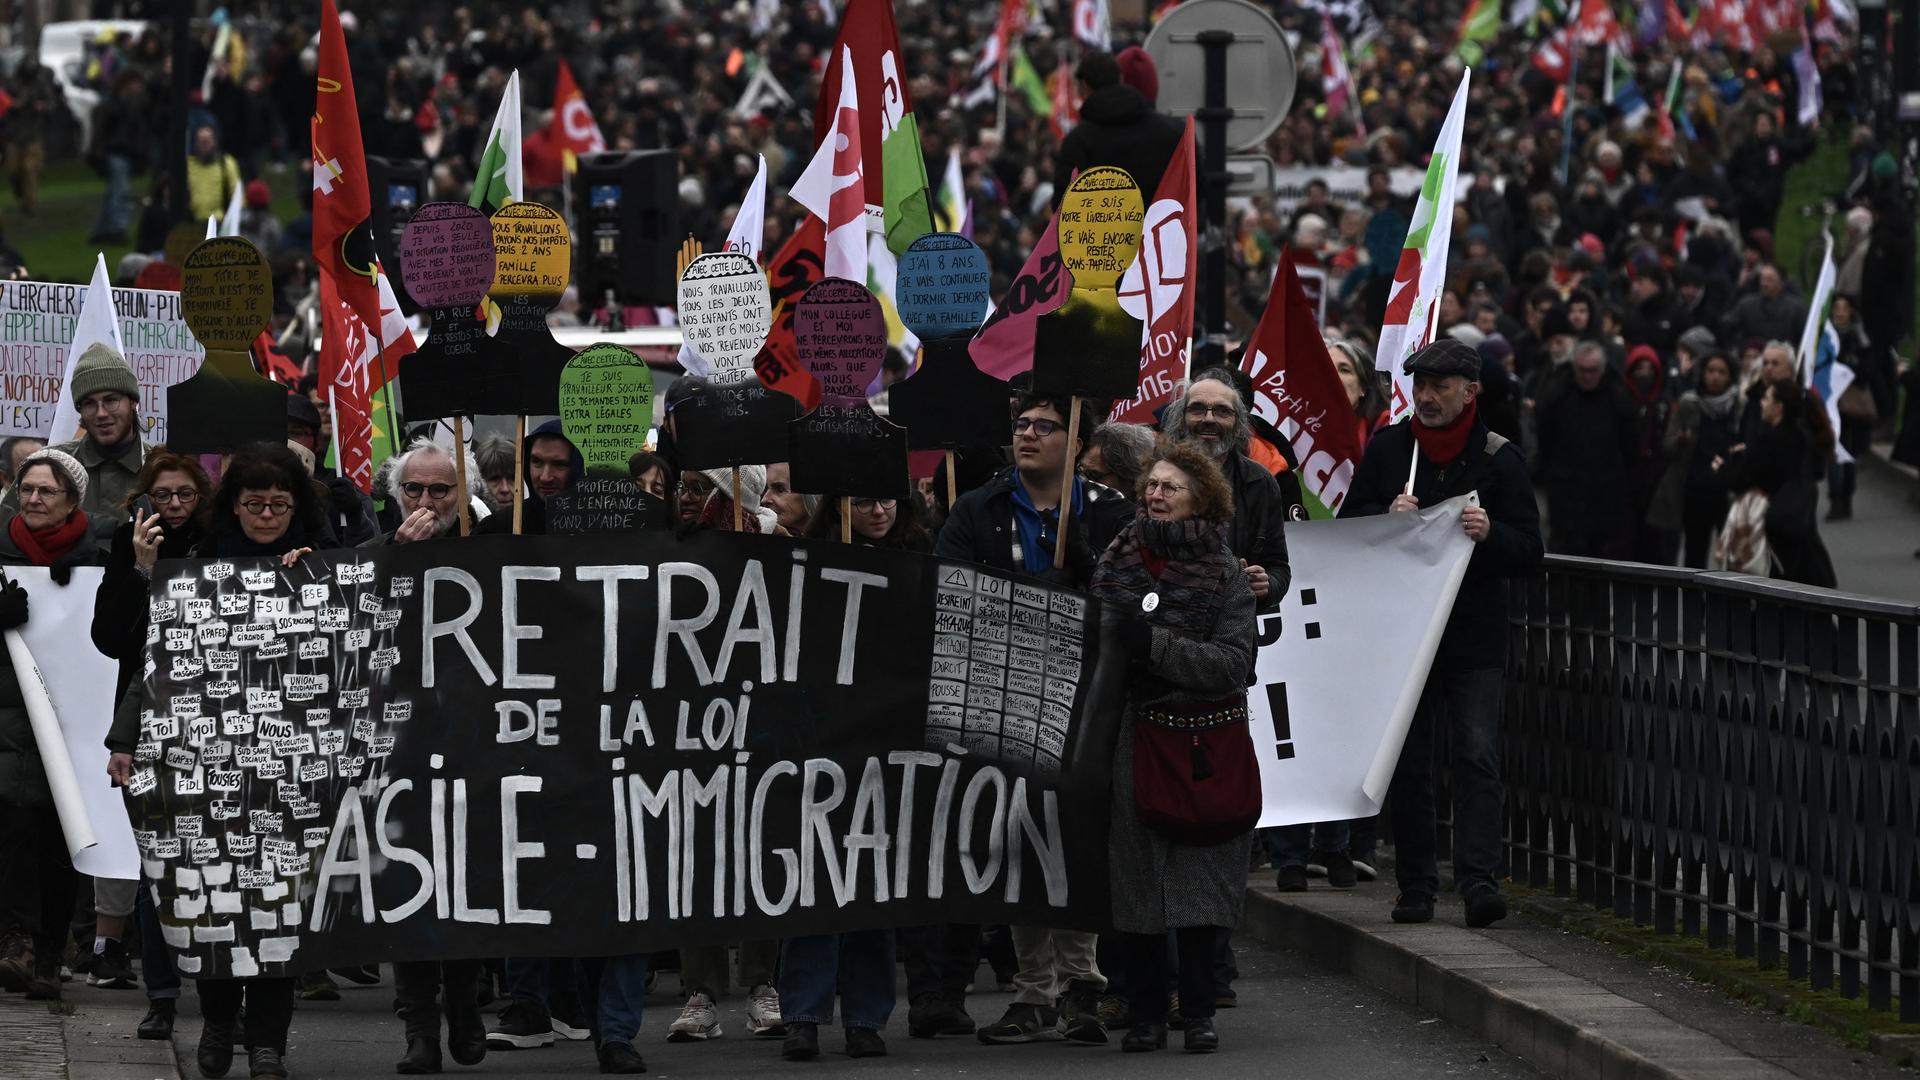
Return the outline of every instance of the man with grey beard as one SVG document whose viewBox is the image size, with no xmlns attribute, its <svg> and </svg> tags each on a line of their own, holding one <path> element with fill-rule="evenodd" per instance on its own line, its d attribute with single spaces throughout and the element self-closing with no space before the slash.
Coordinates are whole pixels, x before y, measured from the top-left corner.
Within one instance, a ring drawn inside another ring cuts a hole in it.
<svg viewBox="0 0 1920 1080">
<path fill-rule="evenodd" d="M 1234 492 L 1234 514 L 1227 531 L 1227 545 L 1244 565 L 1261 614 L 1275 612 L 1291 578 L 1283 527 L 1287 518 L 1286 501 L 1274 477 L 1245 454 L 1251 432 L 1249 411 L 1226 368 L 1211 368 L 1195 375 L 1184 392 L 1166 407 L 1161 427 L 1169 440 L 1192 442 L 1220 466 Z"/>
</svg>

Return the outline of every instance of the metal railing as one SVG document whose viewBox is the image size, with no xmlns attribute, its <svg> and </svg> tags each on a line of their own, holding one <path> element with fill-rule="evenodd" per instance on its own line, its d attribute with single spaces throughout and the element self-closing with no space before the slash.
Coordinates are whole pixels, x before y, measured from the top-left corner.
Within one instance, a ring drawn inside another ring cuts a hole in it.
<svg viewBox="0 0 1920 1080">
<path fill-rule="evenodd" d="M 1665 933 L 1699 937 L 1770 970 L 1784 962 L 1789 977 L 1854 998 L 1864 989 L 1869 1007 L 1920 1021 L 1920 606 L 1743 576 L 1554 556 L 1531 578 L 1514 582 L 1503 732 L 1508 854 L 1514 879 L 1584 901 Z"/>
</svg>

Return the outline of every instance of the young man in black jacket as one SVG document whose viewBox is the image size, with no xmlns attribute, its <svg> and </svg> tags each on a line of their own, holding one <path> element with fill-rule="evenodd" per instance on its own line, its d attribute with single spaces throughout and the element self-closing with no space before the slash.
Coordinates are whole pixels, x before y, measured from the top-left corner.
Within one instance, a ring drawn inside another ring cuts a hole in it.
<svg viewBox="0 0 1920 1080">
<path fill-rule="evenodd" d="M 1436 726 L 1450 724 L 1455 841 L 1454 874 L 1469 926 L 1484 927 L 1505 917 L 1508 908 L 1496 884 L 1501 855 L 1503 793 L 1498 738 L 1507 635 L 1507 579 L 1529 572 L 1544 555 L 1537 508 L 1525 461 L 1516 447 L 1489 431 L 1476 415 L 1480 359 L 1472 347 L 1444 338 L 1412 354 L 1403 369 L 1414 378 L 1414 416 L 1377 433 L 1370 442 L 1341 511 L 1343 517 L 1414 511 L 1477 490 L 1479 505 L 1465 509 L 1461 524 L 1475 547 L 1398 762 L 1389 795 L 1400 893 L 1391 917 L 1398 923 L 1430 922 L 1439 885 L 1436 852 L 1432 741 Z M 1410 494 L 1404 490 L 1415 453 L 1420 455 Z"/>
</svg>

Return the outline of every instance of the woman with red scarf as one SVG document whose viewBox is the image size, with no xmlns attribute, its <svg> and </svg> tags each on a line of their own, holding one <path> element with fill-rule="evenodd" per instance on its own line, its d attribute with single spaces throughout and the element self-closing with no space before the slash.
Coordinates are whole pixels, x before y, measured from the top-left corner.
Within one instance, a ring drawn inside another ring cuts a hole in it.
<svg viewBox="0 0 1920 1080">
<path fill-rule="evenodd" d="M 42 1001 L 61 998 L 59 971 L 77 880 L 68 857 L 45 772 L 10 658 L 0 649 L 0 988 Z M 22 464 L 17 485 L 21 505 L 0 536 L 0 565 L 47 567 L 55 584 L 68 584 L 74 567 L 95 564 L 98 553 L 80 505 L 87 492 L 87 474 L 79 462 L 62 451 L 49 448 L 34 453 Z M 28 621 L 28 595 L 20 585 L 8 580 L 0 589 L 0 631 L 18 628 Z"/>
</svg>

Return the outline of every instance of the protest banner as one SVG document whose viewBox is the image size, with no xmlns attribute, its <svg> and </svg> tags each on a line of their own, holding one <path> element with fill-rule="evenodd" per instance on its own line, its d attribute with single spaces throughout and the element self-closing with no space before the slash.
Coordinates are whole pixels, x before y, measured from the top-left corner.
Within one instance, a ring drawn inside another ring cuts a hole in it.
<svg viewBox="0 0 1920 1080">
<path fill-rule="evenodd" d="M 905 498 L 910 492 L 907 464 L 907 437 L 904 428 L 878 416 L 865 399 L 865 390 L 878 372 L 887 348 L 884 321 L 878 302 L 864 285 L 830 276 L 810 288 L 797 306 L 795 332 L 800 359 L 818 386 L 821 404 L 789 425 L 789 457 L 794 490 L 837 497 Z M 843 528 L 851 524 L 843 506 Z"/>
<path fill-rule="evenodd" d="M 247 349 L 271 319 L 272 279 L 266 259 L 252 243 L 237 236 L 205 239 L 188 254 L 183 265 L 182 312 L 187 324 L 206 349 L 205 360 L 193 376 L 167 390 L 171 422 L 168 447 L 180 453 L 226 453 L 253 442 L 283 442 L 287 436 L 287 390 L 256 372 Z"/>
<path fill-rule="evenodd" d="M 518 387 L 511 355 L 487 346 L 485 324 L 477 308 L 492 286 L 496 265 L 493 226 L 482 212 L 463 203 L 439 201 L 422 205 L 403 229 L 399 254 L 402 269 L 415 300 L 429 311 L 430 328 L 426 341 L 400 363 L 399 377 L 407 417 L 414 422 L 464 415 L 508 415 L 517 411 Z"/>
<path fill-rule="evenodd" d="M 351 963 L 514 954 L 599 956 L 731 940 L 959 920 L 1095 928 L 1107 922 L 1107 792 L 1120 665 L 1103 659 L 1097 610 L 1087 597 L 973 566 L 878 549 L 709 532 L 685 538 L 646 532 L 624 537 L 481 539 L 317 554 L 288 569 L 268 560 L 166 561 L 153 574 L 151 672 L 129 808 L 166 937 L 187 977 L 272 975 Z"/>
<path fill-rule="evenodd" d="M 793 324 L 798 302 L 808 289 L 824 278 L 825 225 L 820 219 L 809 214 L 800 222 L 794 235 L 777 251 L 767 268 L 774 321 L 764 347 L 755 358 L 756 377 L 766 388 L 787 394 L 810 411 L 819 401 L 819 389 L 799 360 Z"/>
<path fill-rule="evenodd" d="M 87 289 L 86 285 L 33 281 L 0 281 L 0 437 L 20 435 L 46 439 L 51 433 L 57 402 L 64 393 L 67 362 Z M 167 389 L 197 373 L 204 351 L 181 315 L 181 294 L 177 291 L 117 288 L 110 291 L 126 358 L 141 389 L 141 437 L 151 443 L 167 442 L 170 416 Z"/>
<path fill-rule="evenodd" d="M 1059 246 L 1059 214 L 1057 210 L 1002 298 L 1002 303 L 991 312 L 970 346 L 970 354 L 981 371 L 996 378 L 1006 380 L 1033 367 L 1037 319 L 1058 309 L 1065 302 L 1073 281 L 1065 270 Z"/>
<path fill-rule="evenodd" d="M 898 262 L 896 290 L 902 322 L 922 341 L 920 364 L 909 377 L 893 384 L 888 391 L 889 418 L 907 428 L 909 450 L 945 450 L 950 503 L 957 498 L 953 450 L 971 447 L 997 447 L 1006 442 L 1005 404 L 1008 392 L 1006 383 L 978 370 L 969 351 L 970 340 L 990 306 L 990 270 L 984 253 L 968 238 L 952 233 L 932 233 L 917 238 Z"/>
</svg>

